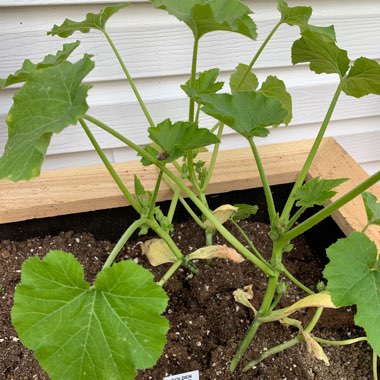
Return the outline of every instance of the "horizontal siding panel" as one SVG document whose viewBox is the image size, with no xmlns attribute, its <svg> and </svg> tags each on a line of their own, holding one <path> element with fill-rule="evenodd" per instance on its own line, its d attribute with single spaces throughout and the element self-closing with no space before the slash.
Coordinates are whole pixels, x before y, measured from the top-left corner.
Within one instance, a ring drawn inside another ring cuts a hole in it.
<svg viewBox="0 0 380 380">
<path fill-rule="evenodd" d="M 362 166 L 366 172 L 370 175 L 372 175 L 376 173 L 376 172 L 380 170 L 380 160 L 372 162 L 362 164 Z"/>
</svg>

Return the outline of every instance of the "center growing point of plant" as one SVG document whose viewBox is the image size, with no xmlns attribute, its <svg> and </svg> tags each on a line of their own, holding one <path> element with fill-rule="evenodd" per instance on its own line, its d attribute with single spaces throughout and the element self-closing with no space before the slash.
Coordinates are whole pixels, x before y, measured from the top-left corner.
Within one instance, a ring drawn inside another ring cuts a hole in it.
<svg viewBox="0 0 380 380">
<path fill-rule="evenodd" d="M 380 205 L 373 195 L 364 191 L 380 180 L 380 171 L 306 220 L 297 224 L 304 211 L 316 205 L 322 205 L 337 193 L 333 190 L 347 179 L 315 179 L 304 183 L 341 93 L 358 98 L 370 94 L 380 94 L 380 64 L 363 56 L 351 63 L 346 51 L 337 47 L 334 26 L 322 27 L 310 24 L 312 9 L 304 6 L 290 7 L 282 0 L 277 0 L 279 20 L 250 61 L 238 65 L 230 78 L 230 92 L 221 93 L 225 83 L 217 81 L 219 70 L 215 68 L 197 74 L 198 49 L 204 35 L 218 31 L 237 33 L 254 41 L 258 35 L 249 8 L 238 0 L 151 0 L 153 5 L 176 17 L 190 28 L 194 38 L 190 79 L 181 87 L 189 98 L 189 120 L 173 122 L 169 119 L 155 123 L 110 35 L 106 32 L 106 23 L 111 16 L 130 5 L 125 3 L 106 7 L 97 14 L 89 13 L 83 21 L 78 22 L 67 19 L 59 26 L 55 25 L 48 34 L 67 38 L 78 32 L 98 31 L 103 34 L 120 65 L 149 124 L 148 133 L 152 143 L 142 148 L 103 122 L 90 115 L 86 98 L 91 86 L 82 82 L 94 67 L 93 56 L 86 54 L 74 64 L 67 59 L 79 45 L 79 41 L 63 45 L 63 49 L 35 64 L 28 60 L 15 73 L 0 81 L 0 88 L 22 82 L 7 117 L 8 139 L 0 164 L 0 177 L 15 181 L 28 180 L 38 175 L 53 133 L 58 133 L 70 125 L 80 124 L 112 177 L 130 204 L 141 215 L 123 234 L 92 285 L 84 280 L 83 269 L 72 255 L 61 251 L 52 251 L 42 260 L 30 258 L 23 265 L 21 282 L 16 289 L 12 320 L 22 343 L 34 351 L 37 358 L 52 379 L 133 379 L 137 371 L 154 365 L 162 353 L 169 324 L 161 315 L 167 306 L 167 297 L 162 287 L 181 266 L 199 275 L 193 260 L 223 258 L 240 262 L 245 258 L 267 275 L 268 285 L 261 306 L 257 311 L 248 300 L 253 297 L 249 287 L 235 292 L 235 299 L 253 311 L 253 321 L 230 364 L 230 370 L 234 372 L 262 324 L 279 322 L 299 329 L 296 337 L 270 349 L 257 358 L 244 363 L 243 371 L 249 370 L 268 357 L 302 342 L 306 343 L 309 352 L 320 360 L 329 361 L 320 344 L 343 345 L 366 340 L 373 350 L 373 374 L 377 378 L 377 357 L 380 353 L 380 300 L 379 255 L 374 244 L 364 233 L 370 224 L 380 225 Z M 261 84 L 252 70 L 267 45 L 282 25 L 298 27 L 301 37 L 292 44 L 292 64 L 307 63 L 316 74 L 335 74 L 340 79 L 337 88 L 309 155 L 282 210 L 276 207 L 256 143 L 270 133 L 270 128 L 289 124 L 292 118 L 292 99 L 283 82 L 275 76 L 269 76 Z M 247 139 L 259 171 L 267 204 L 273 247 L 270 261 L 266 261 L 236 222 L 256 213 L 257 207 L 250 205 L 225 205 L 210 211 L 205 193 L 213 173 L 225 124 Z M 310 289 L 293 276 L 281 260 L 292 248 L 292 240 L 362 193 L 369 222 L 362 230 L 340 240 L 326 250 L 330 261 L 324 272 L 327 284 Z M 91 130 L 92 125 L 99 127 L 136 151 L 143 165 L 155 165 L 158 172 L 154 191 L 148 191 L 136 176 L 133 191 L 124 183 L 107 158 Z M 342 341 L 330 341 L 314 336 L 312 332 L 324 308 L 334 308 L 349 305 L 357 305 L 356 323 L 364 328 L 366 336 Z M 181 251 L 172 239 L 173 218 L 179 201 L 205 232 L 205 246 L 190 254 Z M 157 285 L 149 271 L 130 261 L 113 262 L 134 231 L 145 235 L 150 228 L 160 237 L 145 242 L 142 249 L 153 265 L 172 264 Z M 280 279 L 281 273 L 305 292 L 305 298 L 284 309 L 276 308 L 286 291 L 286 286 Z M 162 180 L 174 191 L 168 214 L 163 214 L 156 201 Z M 290 317 L 295 311 L 309 307 L 318 308 L 306 327 Z M 228 219 L 237 227 L 250 248 L 246 248 L 224 225 Z M 216 119 L 216 125 L 211 129 L 200 127 L 201 112 Z M 198 160 L 198 152 L 212 145 L 212 155 L 209 163 Z M 232 247 L 213 245 L 213 235 L 218 231 Z M 189 200 L 194 204 L 199 213 L 190 208 Z"/>
</svg>

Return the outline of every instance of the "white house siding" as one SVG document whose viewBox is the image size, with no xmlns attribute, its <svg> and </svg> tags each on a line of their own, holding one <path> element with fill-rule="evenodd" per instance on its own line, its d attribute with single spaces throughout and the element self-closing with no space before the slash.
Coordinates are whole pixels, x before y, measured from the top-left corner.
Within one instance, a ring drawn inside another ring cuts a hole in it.
<svg viewBox="0 0 380 380">
<path fill-rule="evenodd" d="M 174 120 L 185 119 L 187 115 L 188 100 L 178 85 L 186 81 L 189 75 L 192 47 L 192 36 L 185 26 L 163 11 L 154 9 L 148 1 L 135 1 L 132 7 L 121 11 L 109 21 L 108 30 L 126 63 L 155 121 L 159 122 L 168 117 Z M 66 40 L 45 36 L 54 23 L 60 24 L 66 17 L 79 20 L 89 11 L 95 12 L 103 6 L 116 1 L 20 0 L 0 0 L 0 78 L 20 67 L 25 57 L 37 62 L 46 54 L 57 51 Z M 273 129 L 269 137 L 259 142 L 264 144 L 315 137 L 337 85 L 337 77 L 333 75 L 317 75 L 309 71 L 306 65 L 291 66 L 290 47 L 299 34 L 297 28 L 282 26 L 257 63 L 256 71 L 260 79 L 274 73 L 285 81 L 294 101 L 294 119 L 289 127 Z M 89 34 L 76 34 L 70 41 L 81 39 L 83 43 L 72 58 L 77 60 L 85 51 L 95 55 L 96 67 L 88 79 L 94 86 L 90 92 L 89 101 L 91 107 L 89 114 L 101 119 L 141 145 L 147 143 L 147 123 L 110 48 L 100 33 L 93 32 Z M 348 50 L 350 59 L 362 56 L 380 60 L 380 0 L 323 0 L 295 1 L 289 0 L 289 5 L 311 5 L 314 10 L 312 23 L 322 25 L 335 24 L 339 46 Z M 380 169 L 380 97 L 370 96 L 358 100 L 342 95 L 333 116 L 328 135 L 334 136 L 370 174 Z M 259 45 L 278 20 L 275 0 L 246 1 L 254 11 L 260 37 L 256 43 L 238 35 L 221 32 L 210 34 L 201 40 L 198 71 L 219 66 L 222 79 L 227 80 L 235 66 L 240 62 L 248 63 Z M 44 168 L 58 168 L 92 164 L 100 162 L 80 127 L 74 126 L 53 137 Z M 100 129 L 93 129 L 111 162 L 135 158 L 135 154 Z M 5 115 L 12 103 L 11 97 L 17 88 L 0 91 L 0 153 L 6 141 Z M 231 130 L 226 130 L 222 148 L 245 146 L 245 142 Z M 211 118 L 201 117 L 202 126 L 213 126 Z"/>
</svg>

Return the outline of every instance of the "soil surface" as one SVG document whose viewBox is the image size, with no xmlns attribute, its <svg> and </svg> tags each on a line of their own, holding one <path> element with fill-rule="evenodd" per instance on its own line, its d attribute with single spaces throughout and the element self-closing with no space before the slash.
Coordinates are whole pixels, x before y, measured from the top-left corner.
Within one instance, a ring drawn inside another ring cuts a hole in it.
<svg viewBox="0 0 380 380">
<path fill-rule="evenodd" d="M 349 346 L 323 346 L 330 362 L 328 366 L 312 357 L 307 351 L 303 342 L 260 363 L 257 368 L 246 373 L 239 371 L 231 374 L 228 369 L 229 362 L 252 321 L 252 312 L 234 301 L 232 291 L 252 283 L 254 296 L 253 304 L 258 309 L 268 278 L 247 262 L 237 264 L 222 260 L 215 260 L 210 263 L 200 261 L 196 264 L 201 272 L 197 277 L 182 268 L 164 285 L 170 300 L 166 315 L 171 325 L 164 354 L 154 368 L 138 374 L 137 380 L 161 380 L 167 375 L 199 370 L 201 380 L 245 380 L 260 379 L 264 380 L 289 379 L 295 380 L 322 379 L 357 380 L 372 379 L 372 353 L 365 342 Z M 31 238 L 21 242 L 6 240 L 0 241 L 0 282 L 2 286 L 0 316 L 0 380 L 23 380 L 48 379 L 31 352 L 22 345 L 10 322 L 10 313 L 13 302 L 13 291 L 20 278 L 20 271 L 23 261 L 31 256 L 43 257 L 49 250 L 56 249 L 72 252 L 84 266 L 87 279 L 92 282 L 112 249 L 114 243 L 95 239 L 91 233 L 62 232 L 57 235 L 38 238 Z M 322 278 L 323 262 L 323 250 L 309 247 L 310 242 L 303 238 L 296 238 L 293 252 L 285 255 L 284 263 L 288 270 L 306 285 L 313 289 Z M 313 332 L 315 336 L 327 339 L 341 340 L 364 335 L 353 323 L 354 310 L 350 309 L 326 310 Z M 261 327 L 255 341 L 243 359 L 242 364 L 258 356 L 266 350 L 295 336 L 298 331 L 275 322 Z M 186 254 L 204 245 L 204 235 L 193 222 L 179 222 L 172 237 Z M 268 237 L 268 225 L 253 220 L 241 221 L 241 226 L 266 258 L 270 256 L 271 243 Z M 152 268 L 142 255 L 140 247 L 142 241 L 151 237 L 147 236 L 127 244 L 117 259 L 131 259 L 152 271 L 158 281 L 165 272 L 168 266 Z M 306 295 L 284 278 L 289 289 L 278 305 L 283 308 Z M 314 309 L 293 316 L 305 324 L 311 319 Z M 215 236 L 215 243 L 224 243 L 222 238 Z M 230 229 L 239 237 L 239 232 L 230 225 Z"/>
</svg>

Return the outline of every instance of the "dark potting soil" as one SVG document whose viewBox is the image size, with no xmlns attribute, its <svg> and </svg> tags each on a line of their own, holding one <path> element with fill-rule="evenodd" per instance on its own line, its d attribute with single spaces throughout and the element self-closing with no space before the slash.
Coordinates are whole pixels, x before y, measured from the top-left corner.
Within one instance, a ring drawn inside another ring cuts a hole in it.
<svg viewBox="0 0 380 380">
<path fill-rule="evenodd" d="M 260 363 L 255 369 L 243 374 L 238 370 L 232 374 L 228 370 L 229 363 L 252 320 L 252 313 L 234 301 L 232 291 L 253 283 L 254 305 L 258 309 L 267 281 L 266 276 L 247 262 L 237 264 L 222 260 L 215 260 L 210 263 L 197 262 L 201 274 L 195 276 L 182 268 L 166 283 L 165 288 L 170 298 L 169 306 L 165 314 L 171 325 L 164 354 L 154 368 L 139 373 L 137 380 L 161 380 L 167 375 L 199 370 L 201 380 L 300 379 L 363 380 L 372 378 L 371 352 L 367 344 L 362 342 L 349 346 L 323 346 L 330 361 L 330 367 L 313 358 L 307 351 L 303 342 Z M 79 233 L 70 231 L 39 238 L 30 238 L 23 241 L 0 240 L 0 283 L 3 288 L 0 295 L 0 380 L 48 379 L 31 352 L 22 346 L 10 321 L 10 313 L 13 302 L 13 291 L 20 279 L 20 272 L 23 261 L 31 256 L 43 257 L 49 250 L 58 249 L 73 253 L 84 266 L 87 280 L 92 282 L 115 244 L 105 240 L 98 240 L 90 233 Z M 313 289 L 322 277 L 324 247 L 315 247 L 310 237 L 296 238 L 293 252 L 285 255 L 284 263 L 288 270 L 306 285 Z M 324 339 L 342 340 L 364 335 L 362 330 L 354 326 L 353 317 L 355 310 L 349 309 L 325 310 L 313 334 Z M 277 322 L 261 326 L 253 344 L 242 361 L 243 364 L 270 348 L 294 337 L 297 332 Z M 192 222 L 177 222 L 173 238 L 183 252 L 188 253 L 205 244 L 203 232 Z M 241 222 L 242 227 L 265 257 L 269 257 L 272 243 L 268 237 L 268 227 L 260 216 Z M 119 255 L 118 260 L 132 259 L 150 270 L 158 281 L 165 272 L 168 266 L 152 268 L 141 253 L 140 243 L 150 237 L 144 236 L 128 243 Z M 288 292 L 280 302 L 279 307 L 285 307 L 306 295 L 287 280 Z M 331 240 L 331 224 L 326 227 L 321 224 L 318 231 L 312 235 L 315 240 Z M 306 324 L 312 316 L 314 309 L 297 313 L 294 317 Z M 239 236 L 233 225 L 228 225 L 232 232 Z M 216 235 L 215 243 L 226 243 Z"/>
</svg>

